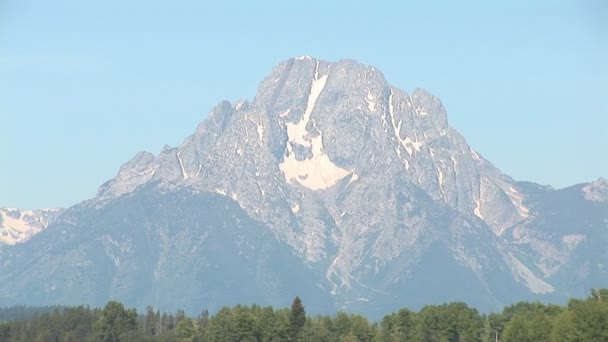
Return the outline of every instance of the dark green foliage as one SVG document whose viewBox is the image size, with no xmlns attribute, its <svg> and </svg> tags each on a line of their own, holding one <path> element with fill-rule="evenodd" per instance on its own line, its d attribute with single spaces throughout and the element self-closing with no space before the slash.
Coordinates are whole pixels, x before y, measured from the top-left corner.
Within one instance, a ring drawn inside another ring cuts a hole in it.
<svg viewBox="0 0 608 342">
<path fill-rule="evenodd" d="M 121 303 L 114 301 L 109 301 L 103 310 L 99 319 L 95 323 L 94 330 L 97 340 L 103 342 L 111 342 L 128 341 L 133 339 L 133 335 L 138 332 L 138 326 L 137 313 L 134 309 L 126 310 Z"/>
<path fill-rule="evenodd" d="M 81 341 L 92 340 L 94 322 L 100 317 L 100 310 L 91 310 L 87 307 L 79 306 L 81 307 L 57 307 L 51 311 L 45 310 L 33 313 L 26 319 L 21 318 L 22 316 L 17 316 L 20 318 L 3 323 L 0 322 L 0 341 Z"/>
<path fill-rule="evenodd" d="M 179 320 L 175 329 L 175 335 L 179 341 L 190 341 L 196 337 L 197 333 L 195 324 L 193 319 L 188 318 L 184 318 Z"/>
<path fill-rule="evenodd" d="M 555 319 L 564 312 L 565 308 L 555 305 L 548 305 L 536 302 L 532 303 L 528 302 L 519 302 L 504 309 L 502 313 L 498 314 L 494 313 L 489 315 L 487 319 L 489 324 L 489 335 L 494 337 L 496 333 L 500 336 L 512 336 L 516 331 L 512 331 L 507 334 L 507 329 L 509 324 L 524 324 L 521 328 L 526 331 L 532 331 L 524 337 L 531 340 L 540 339 L 540 341 L 549 341 L 552 330 L 552 324 Z M 517 331 L 517 334 L 521 335 L 522 331 Z"/>
<path fill-rule="evenodd" d="M 556 342 L 573 342 L 577 341 L 577 333 L 573 323 L 573 313 L 569 311 L 565 311 L 554 320 L 554 327 L 552 331 L 550 340 Z"/>
<path fill-rule="evenodd" d="M 571 319 L 574 332 L 573 334 L 579 342 L 604 341 L 608 341 L 608 300 L 600 299 L 594 296 L 593 296 L 585 301 L 574 300 L 569 302 L 569 308 L 572 313 Z"/>
<path fill-rule="evenodd" d="M 211 315 L 205 310 L 197 317 L 189 317 L 181 309 L 174 313 L 162 313 L 152 307 L 147 308 L 145 314 L 138 316 L 134 309 L 126 309 L 120 302 L 110 301 L 102 310 L 85 307 L 66 307 L 36 312 L 24 307 L 14 312 L 20 314 L 14 319 L 0 321 L 0 342 L 27 341 L 45 341 L 90 342 L 94 341 L 201 342 L 249 341 L 254 342 L 312 341 L 317 342 L 387 342 L 402 341 L 425 342 L 492 342 L 496 340 L 503 342 L 589 342 L 608 341 L 608 298 L 606 290 L 594 290 L 589 298 L 584 300 L 572 299 L 566 307 L 537 303 L 521 302 L 505 308 L 503 312 L 482 316 L 474 309 L 463 303 L 455 303 L 427 306 L 416 312 L 406 309 L 386 315 L 379 323 L 371 323 L 363 316 L 341 312 L 333 316 L 317 316 L 307 317 L 301 301 L 297 297 L 290 308 L 276 310 L 272 307 L 238 305 L 221 309 L 215 315 Z M 29 317 L 23 318 L 22 312 L 29 312 Z"/>
<path fill-rule="evenodd" d="M 289 322 L 289 329 L 288 331 L 290 340 L 294 341 L 298 340 L 298 338 L 302 329 L 306 323 L 306 316 L 304 307 L 301 302 L 300 298 L 297 295 L 292 302 L 290 315 Z"/>
<path fill-rule="evenodd" d="M 481 341 L 483 329 L 483 322 L 476 309 L 469 308 L 465 303 L 453 303 L 449 304 L 427 306 L 422 309 L 418 315 L 418 336 L 426 341 L 470 341 L 474 342 Z"/>
<path fill-rule="evenodd" d="M 146 310 L 145 318 L 143 324 L 144 335 L 145 334 L 149 336 L 155 336 L 159 335 L 160 331 L 159 326 L 160 328 L 160 319 L 157 310 L 156 314 L 153 307 L 148 306 Z"/>
<path fill-rule="evenodd" d="M 413 341 L 416 335 L 416 317 L 415 313 L 407 309 L 402 309 L 397 313 L 395 313 L 385 316 L 380 323 L 381 329 L 380 341 Z"/>
</svg>

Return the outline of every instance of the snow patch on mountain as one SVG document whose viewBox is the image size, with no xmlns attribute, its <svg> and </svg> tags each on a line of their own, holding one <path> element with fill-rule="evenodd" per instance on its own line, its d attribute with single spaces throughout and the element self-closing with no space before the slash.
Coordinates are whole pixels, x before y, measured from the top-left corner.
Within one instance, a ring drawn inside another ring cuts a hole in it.
<svg viewBox="0 0 608 342">
<path fill-rule="evenodd" d="M 264 137 L 264 128 L 263 124 L 260 118 L 260 121 L 257 126 L 257 132 L 260 144 L 261 142 L 262 144 Z"/>
<path fill-rule="evenodd" d="M 177 151 L 176 153 L 176 157 L 178 161 L 180 166 L 183 179 L 187 179 L 188 177 L 188 175 L 184 167 L 184 165 L 181 157 L 180 156 L 180 151 Z"/>
<path fill-rule="evenodd" d="M 373 113 L 374 111 L 375 113 L 376 103 L 375 98 L 371 92 L 371 90 L 368 90 L 367 96 L 365 100 L 366 100 L 368 107 L 369 111 Z"/>
<path fill-rule="evenodd" d="M 510 197 L 511 201 L 518 211 L 519 215 L 524 219 L 528 217 L 529 215 L 529 210 L 528 208 L 524 206 L 524 195 L 517 191 L 514 187 L 509 185 L 506 189 L 506 194 Z"/>
<path fill-rule="evenodd" d="M 399 143 L 407 152 L 410 158 L 412 157 L 415 151 L 420 151 L 422 144 L 417 137 L 413 141 L 409 136 L 401 137 L 402 126 L 403 122 L 402 120 L 397 121 L 395 114 L 393 102 L 393 91 L 391 88 L 391 92 L 389 96 L 389 112 L 394 133 L 395 137 Z M 404 164 L 410 164 L 404 162 Z"/>
<path fill-rule="evenodd" d="M 48 224 L 54 220 L 62 210 L 57 208 L 34 210 L 21 210 L 14 208 L 0 208 L 0 244 L 5 244 L 12 245 L 24 242 L 36 234 L 47 228 Z"/>
<path fill-rule="evenodd" d="M 283 160 L 279 165 L 279 169 L 283 172 L 286 182 L 291 184 L 294 180 L 298 183 L 312 190 L 326 189 L 334 185 L 341 179 L 348 175 L 350 172 L 334 164 L 324 150 L 322 132 L 317 128 L 314 120 L 310 119 L 317 100 L 325 87 L 329 74 L 319 76 L 319 61 L 316 61 L 315 75 L 312 84 L 305 111 L 303 116 L 299 122 L 295 123 L 286 123 L 286 127 L 288 139 L 286 147 L 286 155 Z M 299 145 L 309 149 L 313 156 L 307 159 L 299 160 L 294 153 L 294 148 Z M 307 127 L 311 127 L 310 132 Z"/>
</svg>

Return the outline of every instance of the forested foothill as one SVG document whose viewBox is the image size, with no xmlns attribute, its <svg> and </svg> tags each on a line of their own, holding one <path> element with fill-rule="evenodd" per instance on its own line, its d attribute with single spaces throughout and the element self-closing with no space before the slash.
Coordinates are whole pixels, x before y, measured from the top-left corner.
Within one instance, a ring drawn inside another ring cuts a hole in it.
<svg viewBox="0 0 608 342">
<path fill-rule="evenodd" d="M 405 308 L 387 315 L 377 322 L 373 322 L 361 315 L 339 312 L 332 316 L 325 315 L 307 316 L 303 301 L 296 297 L 290 308 L 280 308 L 240 305 L 223 308 L 212 316 L 205 309 L 196 317 L 188 316 L 181 309 L 174 313 L 162 313 L 150 306 L 141 314 L 116 301 L 109 301 L 103 309 L 84 307 L 50 307 L 36 308 L 22 307 L 0 308 L 0 341 L 225 341 L 333 341 L 337 342 L 368 341 L 473 342 L 477 341 L 528 342 L 550 341 L 561 342 L 608 342 L 608 289 L 593 289 L 587 299 L 572 299 L 564 306 L 534 302 L 522 302 L 506 307 L 501 313 L 481 314 L 475 309 L 459 302 L 439 305 L 429 305 L 416 312 Z"/>
</svg>

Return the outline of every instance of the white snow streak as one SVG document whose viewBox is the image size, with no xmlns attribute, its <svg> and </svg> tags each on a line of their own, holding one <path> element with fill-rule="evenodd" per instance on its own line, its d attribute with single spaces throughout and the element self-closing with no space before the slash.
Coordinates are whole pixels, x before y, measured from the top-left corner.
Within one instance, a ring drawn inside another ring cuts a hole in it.
<svg viewBox="0 0 608 342">
<path fill-rule="evenodd" d="M 417 136 L 415 141 L 409 137 L 405 137 L 403 140 L 400 136 L 400 134 L 402 123 L 401 119 L 397 124 L 395 117 L 393 102 L 393 92 L 392 88 L 389 97 L 389 113 L 391 118 L 391 122 L 394 130 L 394 134 L 396 138 L 400 144 L 407 152 L 410 157 L 414 154 L 414 150 L 419 152 L 422 145 L 422 143 L 418 141 Z M 399 151 L 398 153 L 399 157 L 403 160 L 406 165 L 405 159 L 401 158 Z M 409 163 L 408 161 L 406 168 L 407 170 L 409 167 Z"/>
<path fill-rule="evenodd" d="M 505 190 L 510 199 L 513 205 L 517 208 L 519 215 L 523 218 L 527 218 L 529 215 L 529 209 L 527 208 L 523 205 L 524 197 L 524 196 L 511 186 L 507 186 L 509 187 Z"/>
<path fill-rule="evenodd" d="M 474 209 L 474 214 L 483 220 L 483 216 L 481 213 L 481 206 L 482 190 L 483 184 L 482 179 L 479 179 L 479 192 L 477 198 L 475 198 L 475 194 L 473 194 L 474 198 L 473 199 L 476 205 L 476 206 Z"/>
<path fill-rule="evenodd" d="M 388 101 L 389 110 L 389 114 L 391 119 L 391 125 L 393 126 L 394 134 L 403 147 L 401 140 L 398 133 L 401 125 L 401 121 L 396 127 L 395 120 L 393 100 L 393 91 L 391 88 Z M 407 159 L 401 157 L 401 151 L 398 145 L 395 149 L 399 159 L 401 159 L 404 164 L 406 171 L 409 170 L 410 165 Z M 411 156 L 411 152 L 407 146 L 404 146 L 409 155 Z"/>
<path fill-rule="evenodd" d="M 323 145 L 322 132 L 317 130 L 318 133 L 316 137 L 310 138 L 309 133 L 306 128 L 311 121 L 310 117 L 318 98 L 324 89 L 328 75 L 319 76 L 319 61 L 317 61 L 315 73 L 307 103 L 306 109 L 302 118 L 298 123 L 286 123 L 288 140 L 286 148 L 288 153 L 278 168 L 284 173 L 286 181 L 290 184 L 294 178 L 300 184 L 313 190 L 324 189 L 332 186 L 338 181 L 350 173 L 350 172 L 335 165 L 325 153 Z M 297 160 L 293 151 L 295 144 L 310 148 L 312 153 L 312 158 L 305 160 Z M 313 128 L 316 128 L 313 120 L 312 122 Z"/>
<path fill-rule="evenodd" d="M 443 174 L 440 168 L 438 166 L 436 170 L 437 170 L 438 182 L 441 191 L 443 194 L 443 190 L 444 180 Z"/>
<path fill-rule="evenodd" d="M 366 101 L 368 106 L 368 108 L 372 114 L 375 110 L 376 104 L 375 99 L 376 98 L 372 95 L 371 90 L 368 90 Z"/>
<path fill-rule="evenodd" d="M 483 201 L 483 179 L 479 178 L 479 190 L 478 197 L 473 199 L 476 204 L 476 206 L 474 209 L 474 214 L 483 220 L 483 216 L 481 212 L 481 204 Z M 472 195 L 475 196 L 475 194 Z"/>
<path fill-rule="evenodd" d="M 299 204 L 296 203 L 291 206 L 291 210 L 294 214 L 300 211 L 300 207 Z"/>
<path fill-rule="evenodd" d="M 475 204 L 476 202 L 476 207 L 474 209 L 474 214 L 479 217 L 479 218 L 483 220 L 483 217 L 480 210 L 480 204 L 479 200 L 475 199 L 474 200 Z"/>
<path fill-rule="evenodd" d="M 188 176 L 185 170 L 182 159 L 181 160 L 180 153 L 182 151 L 177 151 L 176 156 L 179 162 L 182 173 L 183 179 L 187 179 L 188 177 Z"/>
<path fill-rule="evenodd" d="M 394 113 L 393 96 L 393 91 L 391 88 L 389 97 L 388 102 L 389 100 L 389 112 L 393 123 L 393 125 L 395 121 L 394 117 Z"/>
<path fill-rule="evenodd" d="M 475 160 L 480 161 L 480 157 L 479 156 L 476 152 L 476 151 L 471 148 L 470 149 L 471 155 Z"/>
<path fill-rule="evenodd" d="M 259 120 L 257 126 L 257 132 L 260 144 L 263 142 L 264 134 L 264 127 L 263 125 L 261 116 L 260 115 Z"/>
<path fill-rule="evenodd" d="M 259 180 L 256 180 L 257 186 L 258 184 L 258 189 L 260 190 L 261 196 L 264 196 L 265 194 L 265 192 Z"/>
<path fill-rule="evenodd" d="M 240 100 L 242 101 L 238 101 L 235 105 L 235 110 L 238 111 L 240 110 L 247 101 L 245 100 Z"/>
<path fill-rule="evenodd" d="M 319 61 L 317 61 L 316 66 L 315 75 L 315 79 L 314 79 L 311 87 L 311 91 L 308 99 L 303 121 L 308 122 L 317 100 L 324 88 L 329 74 L 319 77 Z"/>
<path fill-rule="evenodd" d="M 407 151 L 411 158 L 412 154 L 413 156 L 414 150 L 415 150 L 419 152 L 422 145 L 422 143 L 417 140 L 411 140 L 408 136 L 404 139 L 400 139 L 400 138 L 397 134 L 397 137 L 401 143 Z M 399 124 L 399 129 L 401 125 L 401 121 Z"/>
<path fill-rule="evenodd" d="M 260 142 L 261 141 L 263 141 L 264 133 L 264 129 L 262 125 L 260 123 L 257 128 L 257 130 Z"/>
<path fill-rule="evenodd" d="M 458 165 L 457 161 L 452 154 L 450 157 L 453 163 L 454 170 L 456 170 L 457 165 Z"/>
<path fill-rule="evenodd" d="M 413 98 L 412 100 L 411 96 L 407 95 L 408 104 L 415 112 L 417 116 L 419 116 L 418 109 L 415 105 L 414 107 Z"/>
<path fill-rule="evenodd" d="M 383 130 L 386 134 L 388 131 L 388 124 L 386 120 L 386 116 L 384 113 L 381 117 L 381 121 L 383 129 Z"/>
</svg>

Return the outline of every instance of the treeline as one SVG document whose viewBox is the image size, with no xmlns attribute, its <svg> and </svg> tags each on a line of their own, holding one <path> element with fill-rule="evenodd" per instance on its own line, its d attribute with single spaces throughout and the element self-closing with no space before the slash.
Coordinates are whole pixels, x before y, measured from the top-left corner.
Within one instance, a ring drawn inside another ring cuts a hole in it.
<svg viewBox="0 0 608 342">
<path fill-rule="evenodd" d="M 181 310 L 175 313 L 161 313 L 150 306 L 141 316 L 135 309 L 127 309 L 119 302 L 111 301 L 102 309 L 91 309 L 86 306 L 46 308 L 41 312 L 34 313 L 25 307 L 0 309 L 0 315 L 6 317 L 11 310 L 17 316 L 0 323 L 0 341 L 222 341 L 309 341 L 348 342 L 352 341 L 487 342 L 491 341 L 514 342 L 538 342 L 542 341 L 569 342 L 599 342 L 608 341 L 608 289 L 593 290 L 590 297 L 583 300 L 571 299 L 566 306 L 548 305 L 539 303 L 521 302 L 507 307 L 500 313 L 484 315 L 462 303 L 424 306 L 418 313 L 404 308 L 388 315 L 378 322 L 372 322 L 360 315 L 340 312 L 334 315 L 307 316 L 303 304 L 297 296 L 289 308 L 276 309 L 272 307 L 246 306 L 225 307 L 212 316 L 206 310 L 196 317 L 189 317 Z"/>
<path fill-rule="evenodd" d="M 61 310 L 65 307 L 61 306 L 53 306 L 35 307 L 31 307 L 20 305 L 21 306 L 16 306 L 4 308 L 0 308 L 0 322 L 10 320 L 28 319 L 34 316 L 34 314 L 46 312 L 51 312 L 57 310 Z"/>
</svg>

